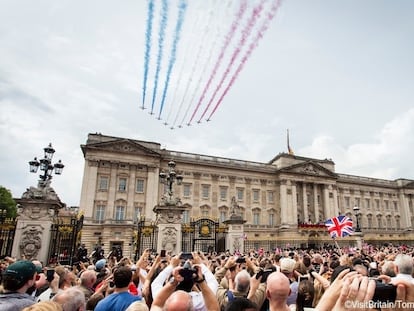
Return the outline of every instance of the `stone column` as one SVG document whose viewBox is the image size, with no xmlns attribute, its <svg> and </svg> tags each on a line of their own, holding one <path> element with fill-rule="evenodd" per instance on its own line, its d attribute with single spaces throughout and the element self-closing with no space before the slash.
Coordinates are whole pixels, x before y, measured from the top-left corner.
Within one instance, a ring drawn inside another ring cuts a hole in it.
<svg viewBox="0 0 414 311">
<path fill-rule="evenodd" d="M 158 228 L 157 246 L 157 250 L 158 254 L 162 249 L 164 249 L 172 254 L 177 254 L 181 252 L 182 248 L 181 242 L 182 240 L 182 215 L 184 211 L 189 209 L 180 205 L 158 205 L 153 209 L 157 216 L 156 224 Z"/>
<path fill-rule="evenodd" d="M 97 183 L 99 161 L 85 160 L 85 165 L 86 169 L 84 171 L 82 190 L 80 202 L 80 209 L 86 212 L 84 217 L 93 218 L 93 213 L 95 205 L 95 198 Z M 89 194 L 89 196 L 86 195 Z"/>
<path fill-rule="evenodd" d="M 324 220 L 325 220 L 334 216 L 336 216 L 337 215 L 332 215 L 330 203 L 329 192 L 329 186 L 324 184 L 323 186 L 322 184 L 323 190 L 323 200 Z"/>
<path fill-rule="evenodd" d="M 315 223 L 318 223 L 319 221 L 319 213 L 318 196 L 318 184 L 314 183 L 313 185 L 314 199 L 314 207 L 315 219 Z"/>
<path fill-rule="evenodd" d="M 401 227 L 405 229 L 408 228 L 412 229 L 412 226 L 410 212 L 408 201 L 403 191 L 399 190 L 399 194 L 400 210 L 402 223 L 401 221 Z"/>
<path fill-rule="evenodd" d="M 304 222 L 307 223 L 309 219 L 308 205 L 307 196 L 306 183 L 303 183 L 303 206 L 304 218 Z"/>
<path fill-rule="evenodd" d="M 338 190 L 336 185 L 334 186 L 333 187 L 333 214 L 334 216 L 339 215 L 338 197 Z"/>
<path fill-rule="evenodd" d="M 298 204 L 297 199 L 297 188 L 296 183 L 292 182 L 291 190 L 291 194 L 292 208 L 290 209 L 291 213 L 290 218 L 290 223 L 296 225 L 297 225 Z"/>
<path fill-rule="evenodd" d="M 244 223 L 246 222 L 240 215 L 236 214 L 235 210 L 238 207 L 237 204 L 232 207 L 232 213 L 229 219 L 223 222 L 228 226 L 228 231 L 226 237 L 226 249 L 229 249 L 230 253 L 232 254 L 238 251 L 241 253 L 244 253 Z"/>
<path fill-rule="evenodd" d="M 116 193 L 118 190 L 117 185 L 118 187 L 118 177 L 117 173 L 118 169 L 118 164 L 116 163 L 111 163 L 111 168 L 110 177 L 109 188 L 107 205 L 107 209 L 105 212 L 105 219 L 110 219 L 114 218 L 114 208 Z"/>
<path fill-rule="evenodd" d="M 126 219 L 130 219 L 134 221 L 133 217 L 134 215 L 134 200 L 136 183 L 135 178 L 136 180 L 136 166 L 134 165 L 130 165 L 129 168 L 129 172 L 130 172 L 129 176 L 128 189 L 127 194 L 127 198 L 126 215 Z"/>
<path fill-rule="evenodd" d="M 143 211 L 140 213 L 143 215 L 152 215 L 152 209 L 157 205 L 158 199 L 158 193 L 160 184 L 158 176 L 159 176 L 159 168 L 155 167 L 148 167 L 147 170 L 147 178 L 146 195 L 146 199 L 145 197 L 146 204 Z"/>
<path fill-rule="evenodd" d="M 52 188 L 48 184 L 44 187 L 31 187 L 23 194 L 21 199 L 15 199 L 19 205 L 16 231 L 12 251 L 12 256 L 19 259 L 24 258 L 30 260 L 37 259 L 47 264 L 51 233 L 50 231 L 54 213 L 65 206 L 60 200 Z"/>
<path fill-rule="evenodd" d="M 280 184 L 280 200 L 281 220 L 281 224 L 282 226 L 287 224 L 288 222 L 288 216 L 287 218 L 288 213 L 287 208 L 288 210 L 287 201 L 287 191 L 286 180 L 282 180 Z"/>
</svg>

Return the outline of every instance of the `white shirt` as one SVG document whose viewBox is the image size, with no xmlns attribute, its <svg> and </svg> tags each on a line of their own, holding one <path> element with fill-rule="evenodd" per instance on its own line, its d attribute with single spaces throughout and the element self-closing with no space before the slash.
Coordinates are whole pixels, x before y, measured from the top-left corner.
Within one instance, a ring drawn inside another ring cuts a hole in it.
<svg viewBox="0 0 414 311">
<path fill-rule="evenodd" d="M 155 298 L 163 286 L 168 277 L 170 276 L 173 270 L 173 266 L 169 265 L 159 273 L 159 274 L 154 280 L 151 285 L 151 289 L 153 298 Z M 211 271 L 203 264 L 201 264 L 202 272 L 206 280 L 207 284 L 214 294 L 216 294 L 219 285 L 217 281 Z M 204 299 L 201 292 L 191 292 L 189 293 L 192 298 L 193 303 L 195 311 L 207 311 L 205 306 Z"/>
</svg>

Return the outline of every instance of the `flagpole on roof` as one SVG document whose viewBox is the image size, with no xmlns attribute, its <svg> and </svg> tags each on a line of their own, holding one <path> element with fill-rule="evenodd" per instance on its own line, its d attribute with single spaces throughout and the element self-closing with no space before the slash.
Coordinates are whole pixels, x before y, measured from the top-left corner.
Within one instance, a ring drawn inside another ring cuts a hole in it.
<svg viewBox="0 0 414 311">
<path fill-rule="evenodd" d="M 287 129 L 287 144 L 288 154 L 290 155 L 294 155 L 293 149 L 290 147 L 289 136 L 289 129 Z"/>
</svg>

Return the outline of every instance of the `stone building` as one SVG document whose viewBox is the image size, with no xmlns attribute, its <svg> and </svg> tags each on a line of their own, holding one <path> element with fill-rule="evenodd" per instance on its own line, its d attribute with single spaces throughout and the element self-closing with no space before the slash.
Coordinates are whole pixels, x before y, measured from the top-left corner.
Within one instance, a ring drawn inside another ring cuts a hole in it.
<svg viewBox="0 0 414 311">
<path fill-rule="evenodd" d="M 281 152 L 267 163 L 263 163 L 162 149 L 159 143 L 107 136 L 100 134 L 89 134 L 86 144 L 81 146 L 85 160 L 80 207 L 84 214 L 84 226 L 82 232 L 82 241 L 90 250 L 100 243 L 107 254 L 113 247 L 121 246 L 125 255 L 133 255 L 138 220 L 144 217 L 148 221 L 155 221 L 153 210 L 165 192 L 164 185 L 159 182 L 159 173 L 167 168 L 168 161 L 174 160 L 184 178 L 181 186 L 174 185 L 174 191 L 188 209 L 184 212 L 183 223 L 189 222 L 193 218 L 207 217 L 217 219 L 222 222 L 229 218 L 233 197 L 237 201 L 239 213 L 246 222 L 244 226 L 245 249 L 263 247 L 269 249 L 288 246 L 318 246 L 332 242 L 323 223 L 327 219 L 344 213 L 356 221 L 357 216 L 365 242 L 377 244 L 390 243 L 412 243 L 414 236 L 412 231 L 414 220 L 414 181 L 406 179 L 388 180 L 349 175 L 335 172 L 335 163 L 329 159 L 313 159 Z M 355 237 L 347 237 L 338 242 L 355 245 Z M 359 206 L 359 216 L 355 215 L 354 206 Z"/>
</svg>

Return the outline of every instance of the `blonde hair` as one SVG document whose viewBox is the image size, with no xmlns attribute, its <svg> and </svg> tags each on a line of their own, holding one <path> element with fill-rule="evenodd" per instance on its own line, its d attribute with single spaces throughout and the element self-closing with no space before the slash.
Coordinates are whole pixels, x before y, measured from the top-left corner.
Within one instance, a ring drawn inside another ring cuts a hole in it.
<svg viewBox="0 0 414 311">
<path fill-rule="evenodd" d="M 51 301 L 42 301 L 44 302 L 39 302 L 27 307 L 21 310 L 24 311 L 63 311 L 63 309 L 61 305 L 55 302 Z"/>
</svg>

